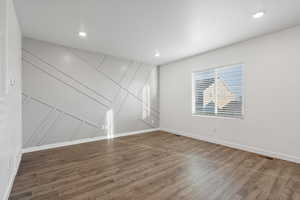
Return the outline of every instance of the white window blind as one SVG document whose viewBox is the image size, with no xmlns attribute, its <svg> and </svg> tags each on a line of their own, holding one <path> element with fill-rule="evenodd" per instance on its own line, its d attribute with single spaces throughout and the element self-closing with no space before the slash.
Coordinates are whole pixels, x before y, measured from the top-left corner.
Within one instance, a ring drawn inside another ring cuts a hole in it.
<svg viewBox="0 0 300 200">
<path fill-rule="evenodd" d="M 243 65 L 241 64 L 235 65 L 205 70 L 206 71 L 193 72 L 193 115 L 202 115 L 215 116 L 237 118 L 243 118 L 243 90 L 242 92 L 243 84 Z"/>
</svg>

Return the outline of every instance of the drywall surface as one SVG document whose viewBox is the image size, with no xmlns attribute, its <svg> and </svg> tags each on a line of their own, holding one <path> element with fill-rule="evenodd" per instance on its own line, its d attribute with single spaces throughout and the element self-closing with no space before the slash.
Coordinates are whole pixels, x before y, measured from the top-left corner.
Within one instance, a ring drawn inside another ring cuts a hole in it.
<svg viewBox="0 0 300 200">
<path fill-rule="evenodd" d="M 299 76 L 300 72 L 300 27 L 298 26 L 293 28 L 254 39 L 196 56 L 160 67 L 160 128 L 171 131 L 198 138 L 205 138 L 212 141 L 218 141 L 221 143 L 248 149 L 259 150 L 270 154 L 295 161 L 300 161 L 300 125 L 299 121 L 300 107 L 300 80 Z M 191 88 L 192 84 L 191 75 L 193 70 L 201 70 L 220 66 L 229 65 L 236 63 L 244 63 L 244 106 L 245 110 L 244 119 L 236 119 L 220 118 L 200 116 L 192 116 L 192 92 Z"/>
<path fill-rule="evenodd" d="M 157 91 L 158 75 L 156 66 L 145 64 L 101 54 L 93 53 L 28 38 L 23 38 L 23 130 L 24 134 L 23 145 L 24 148 L 58 143 L 89 138 L 105 136 L 110 137 L 123 133 L 155 128 L 158 127 L 159 119 Z"/>
<path fill-rule="evenodd" d="M 1 16 L 6 18 L 6 24 L 1 27 L 1 42 L 5 41 L 5 46 L 4 50 L 6 60 L 5 68 L 5 75 L 2 74 L 5 80 L 1 80 L 6 86 L 0 98 L 0 199 L 4 199 L 8 198 L 9 192 L 11 186 L 18 166 L 22 144 L 21 101 L 21 36 L 17 19 L 15 14 L 13 2 L 10 0 L 0 0 L 1 4 L 0 8 Z M 6 13 L 2 15 L 4 11 Z"/>
</svg>

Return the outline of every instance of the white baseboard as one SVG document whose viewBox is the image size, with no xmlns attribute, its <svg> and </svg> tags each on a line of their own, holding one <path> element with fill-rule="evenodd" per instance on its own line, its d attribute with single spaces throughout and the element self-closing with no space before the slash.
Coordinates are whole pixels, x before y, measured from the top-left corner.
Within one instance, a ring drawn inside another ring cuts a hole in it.
<svg viewBox="0 0 300 200">
<path fill-rule="evenodd" d="M 17 174 L 21 161 L 22 155 L 22 151 L 20 151 L 16 157 L 14 165 L 15 165 L 13 169 L 13 172 L 10 177 L 8 186 L 4 196 L 4 200 L 8 200 L 14 183 L 15 178 Z"/>
<path fill-rule="evenodd" d="M 99 136 L 101 137 L 88 138 L 71 141 L 58 143 L 46 145 L 33 147 L 25 148 L 22 151 L 22 153 L 27 153 L 31 152 L 38 151 L 55 148 L 67 146 L 84 143 L 92 142 L 101 140 L 108 139 L 107 136 Z M 158 129 L 148 129 L 139 131 L 123 133 L 118 134 L 113 136 L 113 138 L 138 134 L 149 132 L 157 131 L 160 129 L 156 128 Z"/>
<path fill-rule="evenodd" d="M 20 163 L 21 163 L 22 154 L 25 153 L 43 150 L 49 149 L 66 146 L 78 144 L 82 143 L 86 143 L 96 141 L 107 139 L 109 139 L 105 136 L 99 136 L 101 137 L 88 138 L 72 141 L 53 144 L 40 146 L 27 148 L 21 150 L 19 154 L 17 155 L 16 162 L 14 167 L 13 172 L 10 177 L 9 183 L 6 191 L 4 196 L 4 200 L 8 200 L 10 194 L 13 186 L 14 181 L 18 171 Z M 148 129 L 139 131 L 123 133 L 116 135 L 113 138 L 132 135 L 145 133 L 148 132 L 158 131 L 159 129 L 157 128 L 155 129 Z"/>
<path fill-rule="evenodd" d="M 160 128 L 161 131 L 163 131 L 171 133 L 188 137 L 213 143 L 222 145 L 250 152 L 262 155 L 279 159 L 297 163 L 300 163 L 300 158 L 293 156 L 287 155 L 282 153 L 274 152 L 259 148 L 256 147 L 239 144 L 226 141 L 210 137 L 198 135 L 193 134 L 182 131 L 173 130 L 165 128 Z"/>
<path fill-rule="evenodd" d="M 155 129 L 148 129 L 139 131 L 131 132 L 121 133 L 117 135 L 114 136 L 114 138 L 126 136 L 132 135 L 145 133 L 150 132 L 158 131 L 161 129 L 157 128 L 153 128 Z"/>
</svg>

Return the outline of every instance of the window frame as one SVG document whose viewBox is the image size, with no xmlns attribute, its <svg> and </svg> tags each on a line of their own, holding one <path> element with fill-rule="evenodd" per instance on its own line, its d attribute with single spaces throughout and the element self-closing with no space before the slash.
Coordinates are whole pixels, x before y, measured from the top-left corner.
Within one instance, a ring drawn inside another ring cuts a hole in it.
<svg viewBox="0 0 300 200">
<path fill-rule="evenodd" d="M 192 116 L 195 117 L 202 117 L 213 118 L 232 119 L 238 119 L 243 120 L 245 117 L 245 74 L 245 70 L 246 68 L 244 63 L 243 62 L 239 62 L 237 63 L 222 65 L 215 67 L 209 67 L 201 69 L 199 69 L 199 67 L 195 69 L 192 69 L 191 74 L 191 82 L 192 88 L 191 86 L 192 91 L 191 100 L 191 108 Z M 242 70 L 241 79 L 242 79 L 241 83 L 242 97 L 241 116 L 237 117 L 223 116 L 209 115 L 201 114 L 197 114 L 195 111 L 195 86 L 194 73 L 200 72 L 204 72 L 210 70 L 215 70 L 220 68 L 233 67 L 238 65 L 240 65 L 242 66 Z"/>
</svg>

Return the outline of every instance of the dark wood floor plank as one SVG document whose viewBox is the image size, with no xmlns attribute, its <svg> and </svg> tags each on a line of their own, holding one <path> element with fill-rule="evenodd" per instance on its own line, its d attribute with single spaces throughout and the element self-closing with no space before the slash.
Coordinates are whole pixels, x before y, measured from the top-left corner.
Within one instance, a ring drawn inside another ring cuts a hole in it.
<svg viewBox="0 0 300 200">
<path fill-rule="evenodd" d="M 129 136 L 113 139 L 81 144 L 36 152 L 24 154 L 9 200 L 45 200 L 49 199 L 62 200 L 114 200 L 118 199 L 123 200 L 211 200 L 300 200 L 300 164 L 275 159 L 271 160 L 259 155 L 223 146 L 158 131 L 150 133 Z"/>
</svg>

